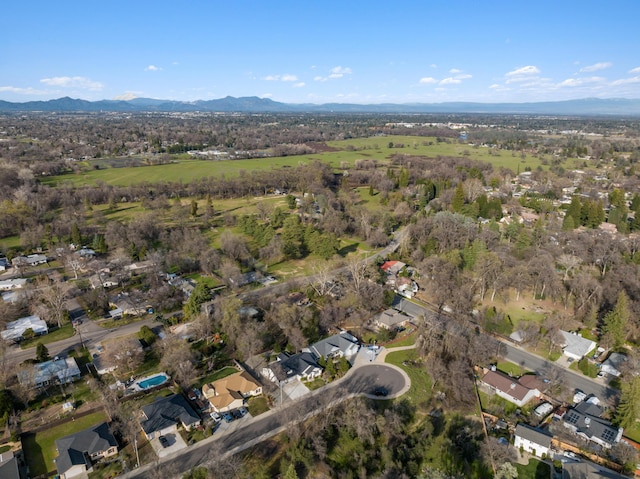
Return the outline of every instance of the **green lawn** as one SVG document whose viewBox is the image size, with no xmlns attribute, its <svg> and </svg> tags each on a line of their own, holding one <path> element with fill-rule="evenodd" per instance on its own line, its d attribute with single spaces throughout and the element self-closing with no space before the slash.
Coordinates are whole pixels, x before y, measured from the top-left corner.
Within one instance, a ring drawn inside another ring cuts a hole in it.
<svg viewBox="0 0 640 479">
<path fill-rule="evenodd" d="M 412 349 L 410 350 L 398 351 L 389 353 L 386 357 L 386 362 L 397 366 L 403 369 L 408 375 L 411 381 L 411 386 L 409 390 L 403 397 L 408 399 L 417 406 L 426 409 L 430 401 L 432 392 L 431 390 L 432 382 L 423 364 L 418 360 L 416 351 Z"/>
<path fill-rule="evenodd" d="M 406 336 L 392 342 L 388 344 L 389 348 L 401 347 L 414 345 L 418 334 L 416 330 Z"/>
<path fill-rule="evenodd" d="M 624 437 L 626 437 L 638 443 L 640 443 L 640 422 L 636 421 L 633 426 L 632 426 L 628 428 L 624 429 Z"/>
<path fill-rule="evenodd" d="M 526 466 L 521 464 L 515 464 L 518 471 L 518 479 L 549 479 L 550 475 L 550 466 L 543 462 L 536 459 L 531 458 Z"/>
<path fill-rule="evenodd" d="M 28 340 L 22 341 L 20 344 L 21 349 L 26 349 L 36 347 L 38 343 L 46 344 L 69 338 L 74 335 L 75 331 L 72 325 L 69 323 L 45 335 L 39 336 L 35 338 Z"/>
<path fill-rule="evenodd" d="M 248 399 L 247 407 L 252 417 L 254 417 L 264 413 L 268 411 L 269 407 L 266 398 L 263 396 L 259 396 L 257 397 L 252 397 Z"/>
<path fill-rule="evenodd" d="M 43 474 L 55 474 L 55 464 L 53 460 L 57 455 L 55 444 L 55 440 L 59 439 L 63 437 L 83 430 L 108 420 L 106 413 L 102 412 L 98 412 L 92 414 L 71 420 L 52 428 L 32 434 L 24 435 L 22 441 L 26 461 L 29 468 L 31 477 L 35 477 Z"/>
<path fill-rule="evenodd" d="M 514 376 L 520 376 L 527 372 L 528 370 L 521 367 L 521 366 L 508 361 L 502 361 L 497 363 L 497 369 L 506 374 L 510 374 Z"/>
</svg>

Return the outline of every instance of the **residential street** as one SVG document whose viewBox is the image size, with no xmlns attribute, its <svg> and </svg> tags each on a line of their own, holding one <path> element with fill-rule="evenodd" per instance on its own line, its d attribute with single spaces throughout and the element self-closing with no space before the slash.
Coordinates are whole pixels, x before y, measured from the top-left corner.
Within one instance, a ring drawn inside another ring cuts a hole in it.
<svg viewBox="0 0 640 479">
<path fill-rule="evenodd" d="M 223 457 L 241 452 L 281 432 L 307 418 L 358 394 L 372 392 L 378 387 L 384 387 L 390 392 L 386 398 L 399 396 L 411 386 L 407 375 L 396 367 L 376 362 L 370 363 L 365 359 L 354 366 L 345 377 L 313 392 L 294 403 L 287 403 L 284 408 L 278 408 L 244 422 L 239 422 L 237 428 L 233 428 L 222 434 L 216 434 L 155 463 L 149 464 L 121 476 L 125 478 L 150 478 L 157 477 L 158 472 L 162 470 L 165 477 L 170 477 L 214 461 Z M 384 361 L 381 356 L 378 361 Z"/>
<path fill-rule="evenodd" d="M 557 368 L 561 370 L 561 376 L 565 387 L 572 391 L 579 389 L 588 394 L 594 394 L 602 400 L 606 400 L 620 393 L 614 389 L 607 387 L 604 380 L 590 378 L 579 372 L 574 371 L 557 362 L 553 363 L 522 348 L 509 341 L 496 337 L 505 345 L 506 351 L 504 359 L 545 376 L 548 375 L 549 368 Z M 426 320 L 435 313 L 426 307 L 419 304 L 415 300 L 409 301 L 403 298 L 397 297 L 394 307 L 403 312 L 411 316 L 423 316 Z"/>
</svg>

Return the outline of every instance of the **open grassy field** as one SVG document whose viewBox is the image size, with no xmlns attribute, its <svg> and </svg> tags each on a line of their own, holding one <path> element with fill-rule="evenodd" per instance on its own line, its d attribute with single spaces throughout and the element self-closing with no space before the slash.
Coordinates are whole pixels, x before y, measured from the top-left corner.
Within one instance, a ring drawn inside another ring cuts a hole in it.
<svg viewBox="0 0 640 479">
<path fill-rule="evenodd" d="M 55 473 L 55 464 L 53 460 L 57 455 L 55 444 L 55 440 L 59 439 L 63 437 L 83 430 L 108 420 L 107 414 L 101 411 L 74 419 L 35 434 L 30 434 L 23 437 L 23 445 L 26 461 L 29 468 L 31 477 L 36 477 L 43 474 Z"/>
<path fill-rule="evenodd" d="M 495 168 L 504 167 L 522 171 L 527 168 L 534 169 L 541 165 L 540 159 L 529 155 L 521 158 L 520 154 L 507 151 L 500 151 L 492 155 L 489 148 L 475 148 L 469 145 L 455 142 L 447 143 L 438 143 L 434 137 L 389 136 L 356 139 L 328 142 L 328 146 L 338 150 L 307 155 L 271 158 L 214 161 L 204 160 L 179 159 L 174 163 L 163 165 L 116 168 L 106 168 L 98 170 L 89 170 L 76 174 L 69 174 L 43 179 L 43 183 L 53 185 L 69 182 L 75 186 L 92 185 L 99 181 L 109 184 L 123 186 L 145 182 L 152 183 L 166 181 L 178 181 L 187 182 L 204 177 L 217 177 L 223 175 L 230 177 L 239 175 L 242 171 L 246 172 L 295 166 L 318 160 L 329 163 L 336 169 L 354 164 L 356 160 L 371 159 L 385 165 L 393 154 L 400 154 L 431 157 L 446 156 L 465 157 L 493 164 Z M 394 144 L 394 148 L 389 148 L 390 141 Z"/>
</svg>

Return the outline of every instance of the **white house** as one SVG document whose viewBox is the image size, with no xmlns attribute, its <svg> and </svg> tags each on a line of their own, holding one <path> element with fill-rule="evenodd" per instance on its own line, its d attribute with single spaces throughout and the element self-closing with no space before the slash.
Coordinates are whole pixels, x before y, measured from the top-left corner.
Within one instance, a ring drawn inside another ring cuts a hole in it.
<svg viewBox="0 0 640 479">
<path fill-rule="evenodd" d="M 18 371 L 18 381 L 22 384 L 35 388 L 45 386 L 52 384 L 64 384 L 72 382 L 80 378 L 80 370 L 74 358 L 68 357 L 47 361 L 42 363 L 34 364 L 32 374 L 27 370 Z"/>
<path fill-rule="evenodd" d="M 538 457 L 549 456 L 550 454 L 552 435 L 547 432 L 529 426 L 524 424 L 517 424 L 515 431 L 514 445 L 516 449 L 521 449 Z"/>
<path fill-rule="evenodd" d="M 580 360 L 597 346 L 596 342 L 585 338 L 578 334 L 561 330 L 560 333 L 562 334 L 564 343 L 563 346 L 563 354 L 569 358 L 576 360 Z"/>
<path fill-rule="evenodd" d="M 0 291 L 9 291 L 21 288 L 27 283 L 27 279 L 23 278 L 18 278 L 14 279 L 0 280 Z"/>
<path fill-rule="evenodd" d="M 31 316 L 24 317 L 6 324 L 6 330 L 1 332 L 0 335 L 3 340 L 17 342 L 21 340 L 26 330 L 31 329 L 37 335 L 43 335 L 48 333 L 48 327 L 45 321 L 38 316 L 33 315 Z"/>
</svg>

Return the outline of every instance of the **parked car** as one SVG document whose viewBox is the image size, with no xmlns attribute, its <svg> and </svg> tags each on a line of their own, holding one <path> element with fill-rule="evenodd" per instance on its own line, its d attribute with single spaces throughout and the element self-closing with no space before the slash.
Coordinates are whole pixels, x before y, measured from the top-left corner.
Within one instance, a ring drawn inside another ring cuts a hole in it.
<svg viewBox="0 0 640 479">
<path fill-rule="evenodd" d="M 169 446 L 169 444 L 168 440 L 165 436 L 161 435 L 158 439 L 163 448 L 165 448 Z"/>
<path fill-rule="evenodd" d="M 211 419 L 216 423 L 220 422 L 222 419 L 222 417 L 216 412 L 211 412 L 210 415 Z"/>
<path fill-rule="evenodd" d="M 246 415 L 248 412 L 248 410 L 244 407 L 242 407 L 238 409 L 239 412 L 242 417 L 246 416 Z"/>
<path fill-rule="evenodd" d="M 389 393 L 388 389 L 384 387 L 380 386 L 373 389 L 372 393 L 374 396 L 383 397 L 387 396 Z"/>
<path fill-rule="evenodd" d="M 231 413 L 227 412 L 225 412 L 222 417 L 225 421 L 225 422 L 229 423 L 233 421 L 235 419 L 233 415 Z"/>
</svg>

